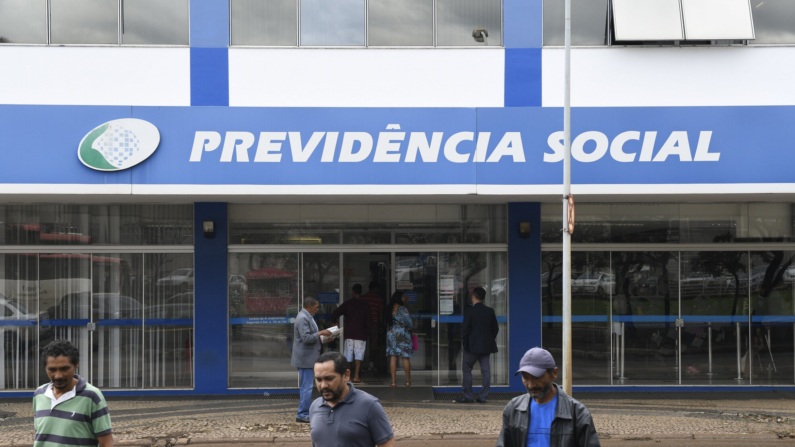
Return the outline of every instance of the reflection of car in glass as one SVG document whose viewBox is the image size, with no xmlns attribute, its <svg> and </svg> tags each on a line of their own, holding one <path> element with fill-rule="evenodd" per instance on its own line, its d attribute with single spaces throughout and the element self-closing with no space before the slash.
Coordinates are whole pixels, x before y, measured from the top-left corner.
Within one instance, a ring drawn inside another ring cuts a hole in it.
<svg viewBox="0 0 795 447">
<path fill-rule="evenodd" d="M 572 293 L 595 293 L 600 296 L 604 296 L 615 292 L 615 276 L 611 274 L 600 272 L 585 272 L 576 279 L 572 281 Z"/>
<path fill-rule="evenodd" d="M 18 301 L 8 300 L 2 295 L 0 295 L 0 320 L 23 320 L 36 321 L 39 316 L 31 312 L 28 308 Z M 25 346 L 29 342 L 35 341 L 36 335 L 35 331 L 25 331 L 5 330 L 3 335 L 4 339 L 4 345 L 6 353 L 12 352 L 16 348 L 17 340 L 20 340 Z"/>
<path fill-rule="evenodd" d="M 795 266 L 791 266 L 784 272 L 783 277 L 783 281 L 788 284 L 795 282 Z"/>
<path fill-rule="evenodd" d="M 145 318 L 150 319 L 193 319 L 194 292 L 187 292 L 175 295 L 167 299 L 163 304 L 151 306 L 148 305 L 145 309 Z"/>
<path fill-rule="evenodd" d="M 255 315 L 284 315 L 297 297 L 297 286 L 296 273 L 276 268 L 264 268 L 246 273 L 247 289 L 245 293 L 245 307 L 248 314 Z"/>
<path fill-rule="evenodd" d="M 714 280 L 713 276 L 709 274 L 700 272 L 693 272 L 688 276 L 681 279 L 680 287 L 681 287 L 681 296 L 696 296 L 703 293 L 707 293 Z"/>
<path fill-rule="evenodd" d="M 184 292 L 189 289 L 193 289 L 194 283 L 194 272 L 192 268 L 181 268 L 173 271 L 170 275 L 157 280 L 157 287 L 174 287 Z"/>
<path fill-rule="evenodd" d="M 750 275 L 747 273 L 742 273 L 738 274 L 738 279 L 740 292 L 745 292 L 749 290 L 749 277 L 750 279 L 750 291 L 757 290 L 763 281 L 768 266 L 759 266 L 761 267 L 756 267 L 751 270 Z M 730 290 L 735 290 L 735 281 L 731 280 L 727 285 Z"/>
</svg>

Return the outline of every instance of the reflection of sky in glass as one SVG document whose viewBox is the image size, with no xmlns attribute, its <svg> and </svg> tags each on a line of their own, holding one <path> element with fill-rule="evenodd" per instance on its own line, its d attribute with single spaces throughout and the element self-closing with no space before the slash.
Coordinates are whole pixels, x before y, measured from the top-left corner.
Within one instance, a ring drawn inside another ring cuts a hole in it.
<svg viewBox="0 0 795 447">
<path fill-rule="evenodd" d="M 607 0 L 572 0 L 572 21 L 571 25 L 572 45 L 607 45 L 605 40 L 607 17 Z M 564 46 L 564 0 L 544 0 L 544 12 L 543 25 L 544 31 L 543 44 L 551 46 Z"/>
<path fill-rule="evenodd" d="M 46 0 L 0 0 L 0 43 L 47 43 L 46 14 Z"/>
<path fill-rule="evenodd" d="M 789 0 L 752 0 L 751 4 L 755 31 L 755 35 L 756 39 L 748 42 L 752 43 L 790 44 L 795 43 L 795 1 Z"/>
<path fill-rule="evenodd" d="M 51 42 L 58 44 L 118 44 L 118 2 L 114 0 L 51 0 Z"/>
<path fill-rule="evenodd" d="M 433 0 L 370 0 L 368 7 L 369 21 L 368 25 L 369 37 L 368 45 L 377 46 L 433 46 Z"/>
<path fill-rule="evenodd" d="M 232 45 L 296 46 L 297 11 L 297 0 L 232 0 Z"/>
<path fill-rule="evenodd" d="M 365 5 L 364 0 L 301 0 L 301 45 L 316 46 L 365 46 Z"/>
<path fill-rule="evenodd" d="M 124 0 L 124 33 L 122 38 L 124 44 L 140 44 L 185 45 L 189 44 L 188 29 L 188 0 Z"/>
<path fill-rule="evenodd" d="M 501 0 L 437 0 L 437 46 L 498 46 L 502 45 L 501 36 Z M 476 42 L 472 36 L 474 28 L 485 28 L 490 36 L 482 43 Z"/>
</svg>

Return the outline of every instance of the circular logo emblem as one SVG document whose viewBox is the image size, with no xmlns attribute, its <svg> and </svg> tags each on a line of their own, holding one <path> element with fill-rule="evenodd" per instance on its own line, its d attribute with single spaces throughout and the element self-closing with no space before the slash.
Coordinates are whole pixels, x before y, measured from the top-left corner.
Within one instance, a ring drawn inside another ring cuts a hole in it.
<svg viewBox="0 0 795 447">
<path fill-rule="evenodd" d="M 107 122 L 91 130 L 81 141 L 78 147 L 78 157 L 83 164 L 92 169 L 102 171 L 118 171 L 130 168 L 142 162 L 152 155 L 159 145 L 160 137 L 158 129 L 152 124 L 140 119 L 127 118 Z"/>
</svg>

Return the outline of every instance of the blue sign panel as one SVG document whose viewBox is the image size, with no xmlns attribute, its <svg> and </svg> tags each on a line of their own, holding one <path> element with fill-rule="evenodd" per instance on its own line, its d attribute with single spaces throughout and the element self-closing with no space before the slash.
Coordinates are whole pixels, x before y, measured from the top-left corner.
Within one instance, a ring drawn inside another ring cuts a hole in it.
<svg viewBox="0 0 795 447">
<path fill-rule="evenodd" d="M 317 294 L 317 301 L 321 304 L 339 304 L 339 292 L 322 292 Z"/>
<path fill-rule="evenodd" d="M 408 297 L 408 303 L 417 303 L 417 292 L 404 292 L 404 295 Z"/>
</svg>

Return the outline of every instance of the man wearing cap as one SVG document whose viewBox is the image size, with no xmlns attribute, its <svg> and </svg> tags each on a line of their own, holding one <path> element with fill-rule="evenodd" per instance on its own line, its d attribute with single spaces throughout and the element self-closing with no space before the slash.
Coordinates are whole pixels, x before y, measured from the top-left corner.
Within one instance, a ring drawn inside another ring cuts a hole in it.
<svg viewBox="0 0 795 447">
<path fill-rule="evenodd" d="M 523 382 L 529 393 L 510 400 L 503 413 L 503 424 L 496 447 L 601 447 L 590 412 L 585 406 L 568 395 L 554 383 L 558 375 L 558 369 L 551 354 L 542 348 L 536 347 L 526 352 L 520 362 L 520 368 L 515 374 L 521 373 Z"/>
</svg>

